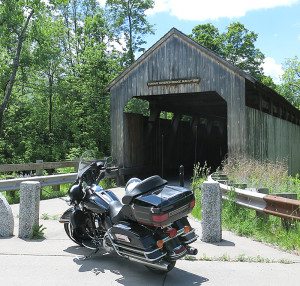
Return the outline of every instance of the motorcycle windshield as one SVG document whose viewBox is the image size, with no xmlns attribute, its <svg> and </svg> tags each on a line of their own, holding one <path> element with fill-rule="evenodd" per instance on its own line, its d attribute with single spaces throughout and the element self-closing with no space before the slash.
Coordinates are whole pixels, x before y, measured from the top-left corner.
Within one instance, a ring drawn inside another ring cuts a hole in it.
<svg viewBox="0 0 300 286">
<path fill-rule="evenodd" d="M 97 161 L 95 154 L 91 151 L 85 151 L 82 155 L 79 162 L 78 169 L 77 177 L 80 178 L 81 178 L 83 173 L 87 170 L 92 163 Z"/>
</svg>

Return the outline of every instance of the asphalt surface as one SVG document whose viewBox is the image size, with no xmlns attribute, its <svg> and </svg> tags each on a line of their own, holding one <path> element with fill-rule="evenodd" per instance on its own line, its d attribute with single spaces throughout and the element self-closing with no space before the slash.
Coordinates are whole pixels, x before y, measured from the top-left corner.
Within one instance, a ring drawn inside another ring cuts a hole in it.
<svg viewBox="0 0 300 286">
<path fill-rule="evenodd" d="M 58 222 L 57 218 L 68 207 L 66 203 L 59 199 L 55 199 L 40 202 L 40 217 L 47 217 L 47 220 L 40 219 L 40 224 L 46 227 L 44 240 L 23 240 L 18 238 L 18 205 L 11 206 L 15 217 L 15 236 L 11 238 L 0 239 L 0 285 L 45 285 L 98 285 L 162 285 L 166 286 L 191 285 L 300 285 L 300 256 L 284 252 L 274 248 L 247 238 L 239 237 L 227 231 L 223 231 L 223 241 L 217 244 L 209 244 L 201 242 L 201 224 L 191 218 L 191 222 L 200 236 L 199 240 L 193 244 L 199 251 L 195 261 L 187 260 L 179 260 L 173 270 L 166 275 L 159 275 L 152 272 L 143 266 L 119 257 L 113 254 L 98 253 L 87 260 L 83 260 L 84 256 L 90 254 L 90 250 L 78 246 L 68 239 L 63 229 L 63 225 Z M 123 189 L 117 189 L 116 193 L 121 196 Z"/>
</svg>

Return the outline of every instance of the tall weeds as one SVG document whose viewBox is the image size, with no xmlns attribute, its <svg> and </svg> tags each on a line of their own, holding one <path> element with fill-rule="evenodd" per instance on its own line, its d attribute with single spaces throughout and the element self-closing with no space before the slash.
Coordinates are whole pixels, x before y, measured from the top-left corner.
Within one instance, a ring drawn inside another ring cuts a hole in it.
<svg viewBox="0 0 300 286">
<path fill-rule="evenodd" d="M 229 179 L 237 183 L 243 183 L 248 185 L 248 187 L 259 188 L 268 188 L 271 193 L 290 193 L 294 192 L 300 195 L 300 184 L 299 176 L 294 177 L 288 176 L 288 167 L 286 161 L 267 162 L 262 162 L 251 158 L 243 157 L 237 157 L 235 158 L 230 158 L 223 162 L 222 167 L 223 172 L 228 175 Z"/>
</svg>

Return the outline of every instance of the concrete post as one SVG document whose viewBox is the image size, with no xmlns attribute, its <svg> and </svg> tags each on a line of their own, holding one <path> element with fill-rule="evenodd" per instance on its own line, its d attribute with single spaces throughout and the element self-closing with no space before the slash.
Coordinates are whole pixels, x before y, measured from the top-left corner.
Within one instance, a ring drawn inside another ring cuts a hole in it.
<svg viewBox="0 0 300 286">
<path fill-rule="evenodd" d="M 35 225 L 39 225 L 39 206 L 41 186 L 39 182 L 31 181 L 25 181 L 20 184 L 20 201 L 19 224 L 19 238 L 30 238 L 32 234 L 34 224 Z"/>
<path fill-rule="evenodd" d="M 5 197 L 0 193 L 0 237 L 9 237 L 13 235 L 14 225 L 14 220 L 12 211 L 10 206 L 7 201 Z"/>
<path fill-rule="evenodd" d="M 222 239 L 221 215 L 221 194 L 218 182 L 217 183 L 205 181 L 202 186 L 202 241 L 211 243 L 214 242 L 220 242 Z"/>
</svg>

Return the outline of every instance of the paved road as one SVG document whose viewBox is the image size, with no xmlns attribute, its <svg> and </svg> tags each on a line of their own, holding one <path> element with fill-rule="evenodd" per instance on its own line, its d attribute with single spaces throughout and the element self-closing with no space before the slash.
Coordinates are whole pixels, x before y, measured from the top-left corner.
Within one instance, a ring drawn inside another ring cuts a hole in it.
<svg viewBox="0 0 300 286">
<path fill-rule="evenodd" d="M 62 225 L 55 220 L 41 220 L 40 223 L 47 227 L 45 233 L 47 239 L 36 241 L 27 241 L 17 238 L 18 224 L 18 206 L 14 205 L 13 210 L 16 222 L 15 231 L 16 236 L 8 239 L 0 239 L 0 285 L 29 285 L 55 286 L 66 285 L 95 285 L 99 286 L 110 285 L 162 285 L 166 286 L 189 285 L 291 285 L 299 285 L 300 277 L 300 256 L 289 254 L 246 238 L 241 238 L 227 231 L 223 232 L 223 241 L 218 244 L 208 244 L 198 241 L 193 245 L 199 249 L 198 259 L 205 257 L 209 260 L 215 259 L 217 261 L 194 261 L 182 260 L 178 261 L 175 268 L 168 274 L 163 276 L 152 273 L 143 266 L 126 260 L 111 254 L 98 254 L 87 260 L 82 260 L 83 256 L 89 254 L 89 250 L 77 246 L 65 236 Z M 60 215 L 67 206 L 63 201 L 55 199 L 41 202 L 40 214 L 46 213 L 50 216 Z M 233 260 L 240 257 L 257 260 L 259 254 L 262 263 L 237 262 L 219 261 L 222 260 Z M 192 221 L 193 225 L 201 236 L 201 226 L 199 222 Z M 272 260 L 277 263 L 265 263 L 267 259 Z M 292 262 L 288 264 L 280 263 L 282 261 Z"/>
</svg>

